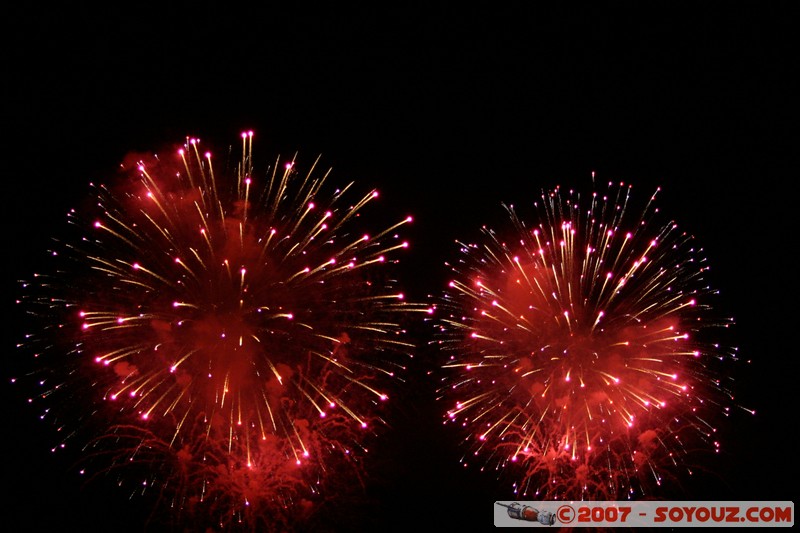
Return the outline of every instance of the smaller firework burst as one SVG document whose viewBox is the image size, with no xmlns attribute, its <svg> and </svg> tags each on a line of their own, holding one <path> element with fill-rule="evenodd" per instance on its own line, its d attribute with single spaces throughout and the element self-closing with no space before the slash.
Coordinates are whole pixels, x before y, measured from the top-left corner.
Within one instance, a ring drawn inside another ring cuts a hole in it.
<svg viewBox="0 0 800 533">
<path fill-rule="evenodd" d="M 647 497 L 663 493 L 664 483 L 691 469 L 697 450 L 719 451 L 717 431 L 733 401 L 723 362 L 735 359 L 735 350 L 721 347 L 713 333 L 732 324 L 732 320 L 713 317 L 711 303 L 716 292 L 706 280 L 709 268 L 696 241 L 673 221 L 658 225 L 654 194 L 641 212 L 630 212 L 631 186 L 609 183 L 607 190 L 585 196 L 560 189 L 544 193 L 534 205 L 539 220 L 529 228 L 512 206 L 505 206 L 510 216 L 510 231 L 506 233 L 483 227 L 481 243 L 459 243 L 461 256 L 449 265 L 454 275 L 439 305 L 436 343 L 445 357 L 440 398 L 448 404 L 444 423 L 458 426 L 468 450 L 461 462 L 478 463 L 510 478 L 515 493 L 553 499 L 615 499 Z"/>
</svg>

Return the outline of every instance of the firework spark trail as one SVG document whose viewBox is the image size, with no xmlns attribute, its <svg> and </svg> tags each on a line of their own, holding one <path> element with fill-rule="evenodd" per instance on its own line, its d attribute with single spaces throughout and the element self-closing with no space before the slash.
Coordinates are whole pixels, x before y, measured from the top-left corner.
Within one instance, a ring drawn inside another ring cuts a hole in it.
<svg viewBox="0 0 800 533">
<path fill-rule="evenodd" d="M 346 198 L 352 183 L 328 196 L 323 193 L 328 173 L 318 177 L 317 162 L 304 174 L 298 173 L 295 160 L 275 163 L 263 188 L 253 175 L 252 133 L 242 134 L 241 160 L 220 171 L 197 139 L 189 139 L 178 152 L 163 159 L 153 155 L 122 166 L 129 177 L 123 194 L 102 185 L 96 187 L 96 218 L 90 220 L 73 210 L 68 219 L 78 235 L 53 252 L 57 272 L 24 283 L 26 310 L 50 324 L 26 341 L 50 375 L 40 380 L 39 398 L 61 401 L 75 411 L 71 419 L 56 417 L 48 404 L 43 418 L 54 418 L 66 436 L 59 448 L 79 439 L 80 432 L 67 426 L 88 417 L 101 431 L 86 448 L 90 456 L 108 456 L 118 465 L 159 452 L 165 465 L 150 485 L 177 486 L 169 506 L 191 507 L 197 518 L 197 502 L 204 502 L 221 527 L 236 517 L 294 513 L 290 504 L 304 492 L 311 501 L 320 484 L 309 480 L 339 475 L 337 453 L 353 466 L 365 450 L 362 442 L 380 420 L 380 404 L 389 397 L 385 389 L 412 351 L 403 325 L 411 312 L 423 311 L 422 306 L 406 302 L 387 271 L 395 253 L 407 247 L 395 230 L 412 221 L 409 217 L 372 235 L 358 231 L 367 225 L 360 215 L 379 196 L 375 190 L 349 204 Z M 280 481 L 249 483 L 246 491 L 229 476 L 244 469 L 253 480 L 276 474 Z M 184 484 L 169 479 L 178 473 Z"/>
<path fill-rule="evenodd" d="M 454 276 L 439 305 L 435 342 L 446 356 L 439 398 L 449 403 L 444 423 L 459 426 L 469 450 L 462 463 L 480 462 L 511 477 L 515 493 L 553 499 L 614 499 L 650 496 L 682 466 L 689 471 L 691 455 L 698 447 L 718 451 L 717 426 L 734 404 L 729 382 L 719 375 L 719 362 L 736 360 L 735 349 L 722 348 L 706 337 L 717 328 L 729 327 L 733 320 L 712 318 L 709 300 L 717 293 L 707 284 L 707 264 L 693 238 L 672 222 L 656 227 L 655 193 L 639 216 L 629 211 L 630 186 L 609 183 L 607 192 L 584 198 L 574 191 L 553 190 L 534 204 L 540 219 L 529 229 L 512 206 L 506 206 L 513 233 L 502 236 L 487 227 L 482 228 L 483 241 L 477 244 L 458 243 L 463 255 L 451 265 Z"/>
</svg>

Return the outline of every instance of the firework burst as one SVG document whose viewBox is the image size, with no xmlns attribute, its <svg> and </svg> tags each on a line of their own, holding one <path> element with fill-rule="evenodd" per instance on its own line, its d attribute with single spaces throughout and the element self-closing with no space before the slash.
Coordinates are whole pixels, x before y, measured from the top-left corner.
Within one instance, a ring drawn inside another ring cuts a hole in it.
<svg viewBox="0 0 800 533">
<path fill-rule="evenodd" d="M 93 186 L 93 204 L 87 213 L 69 212 L 70 227 L 76 234 L 63 239 L 52 252 L 55 268 L 24 283 L 23 307 L 44 327 L 28 336 L 23 346 L 35 353 L 39 388 L 33 401 L 44 400 L 43 418 L 54 420 L 64 438 L 53 450 L 78 445 L 87 457 L 107 459 L 93 470 L 115 472 L 135 487 L 150 487 L 185 522 L 213 524 L 217 527 L 288 527 L 329 497 L 361 474 L 360 462 L 388 395 L 387 388 L 411 354 L 403 321 L 420 307 L 406 302 L 389 272 L 394 256 L 408 246 L 396 233 L 411 217 L 371 234 L 361 212 L 379 196 L 375 190 L 354 201 L 346 200 L 353 184 L 325 193 L 327 173 L 318 176 L 317 161 L 302 175 L 294 159 L 274 161 L 261 187 L 253 171 L 252 133 L 242 134 L 241 157 L 219 169 L 194 138 L 166 157 L 131 158 L 122 165 L 125 177 L 121 186 Z"/>
<path fill-rule="evenodd" d="M 475 462 L 509 477 L 515 493 L 553 499 L 615 499 L 653 496 L 677 471 L 691 471 L 690 462 L 694 450 L 720 451 L 716 427 L 722 415 L 727 416 L 734 396 L 719 370 L 720 363 L 735 358 L 735 350 L 719 347 L 711 334 L 732 324 L 732 320 L 711 317 L 710 301 L 717 292 L 707 284 L 708 265 L 692 237 L 672 222 L 656 225 L 655 193 L 639 215 L 630 210 L 631 186 L 609 183 L 607 191 L 583 197 L 576 192 L 557 189 L 543 194 L 535 206 L 539 222 L 528 228 L 513 206 L 507 206 L 513 232 L 503 235 L 484 226 L 479 244 L 458 243 L 462 254 L 451 266 L 454 276 L 439 305 L 436 342 L 445 355 L 440 396 L 448 405 L 444 423 L 456 425 L 465 437 L 464 464 Z"/>
</svg>

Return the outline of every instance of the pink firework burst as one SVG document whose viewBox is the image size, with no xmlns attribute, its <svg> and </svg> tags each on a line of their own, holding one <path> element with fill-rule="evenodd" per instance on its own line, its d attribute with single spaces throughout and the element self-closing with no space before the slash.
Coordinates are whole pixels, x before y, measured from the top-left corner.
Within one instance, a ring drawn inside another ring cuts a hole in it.
<svg viewBox="0 0 800 533">
<path fill-rule="evenodd" d="M 119 473 L 137 491 L 148 486 L 182 523 L 220 527 L 288 527 L 337 495 L 341 497 L 359 476 L 368 438 L 379 424 L 388 388 L 413 348 L 403 326 L 410 313 L 423 309 L 405 301 L 389 271 L 407 245 L 397 233 L 411 217 L 373 232 L 361 213 L 378 198 L 377 190 L 348 201 L 353 184 L 326 192 L 328 172 L 319 176 L 317 161 L 301 174 L 295 160 L 276 159 L 262 181 L 253 171 L 252 133 L 242 134 L 241 157 L 218 168 L 196 138 L 164 157 L 133 158 L 123 164 L 124 180 L 114 187 L 97 186 L 88 213 L 70 211 L 68 220 L 76 235 L 65 238 L 53 252 L 54 269 L 25 283 L 21 304 L 46 327 L 29 335 L 24 345 L 36 354 L 40 378 L 36 398 L 45 401 L 44 418 L 54 419 L 64 439 L 54 450 L 74 443 L 93 458 L 106 458 L 106 463 L 90 463 L 86 470 Z"/>
<path fill-rule="evenodd" d="M 672 222 L 657 226 L 653 195 L 644 210 L 634 214 L 629 207 L 631 186 L 609 183 L 607 191 L 583 197 L 574 191 L 553 190 L 534 203 L 539 219 L 532 227 L 525 224 L 513 206 L 506 206 L 512 225 L 508 234 L 484 227 L 480 243 L 459 243 L 462 255 L 450 265 L 454 274 L 440 306 L 436 342 L 448 359 L 443 365 L 441 396 L 448 404 L 445 423 L 458 426 L 468 450 L 461 462 L 482 464 L 484 469 L 497 469 L 512 482 L 514 493 L 551 499 L 616 499 L 654 496 L 667 480 L 676 480 L 680 471 L 691 472 L 692 454 L 698 450 L 719 451 L 717 428 L 734 399 L 719 370 L 722 362 L 735 359 L 735 350 L 719 347 L 712 333 L 732 324 L 732 320 L 711 317 L 710 301 L 717 292 L 707 284 L 708 266 L 693 238 Z"/>
</svg>

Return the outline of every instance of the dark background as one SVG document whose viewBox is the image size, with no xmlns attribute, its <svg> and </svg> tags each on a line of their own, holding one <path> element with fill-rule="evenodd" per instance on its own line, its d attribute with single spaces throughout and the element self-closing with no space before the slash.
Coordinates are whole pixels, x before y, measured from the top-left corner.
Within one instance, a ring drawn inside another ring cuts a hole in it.
<svg viewBox="0 0 800 533">
<path fill-rule="evenodd" d="M 590 187 L 592 170 L 603 180 L 631 182 L 640 200 L 662 186 L 658 205 L 703 242 L 727 313 L 737 318 L 731 341 L 750 365 L 739 365 L 740 402 L 759 411 L 755 417 L 737 416 L 727 443 L 724 485 L 700 484 L 691 494 L 701 500 L 792 500 L 797 468 L 794 440 L 796 331 L 796 126 L 790 80 L 799 73 L 792 47 L 799 20 L 777 2 L 646 3 L 600 3 L 518 8 L 495 2 L 466 6 L 387 3 L 356 10 L 333 3 L 253 6 L 200 1 L 91 6 L 72 4 L 3 7 L 2 126 L 6 300 L 13 318 L 16 281 L 37 268 L 50 237 L 64 222 L 64 213 L 87 194 L 87 182 L 109 176 L 129 151 L 153 151 L 193 134 L 220 148 L 237 142 L 241 130 L 255 130 L 255 154 L 266 160 L 297 151 L 308 159 L 321 153 L 334 178 L 381 189 L 381 209 L 397 218 L 412 214 L 416 221 L 407 231 L 413 246 L 402 261 L 408 294 L 418 300 L 443 291 L 448 275 L 443 262 L 457 254 L 454 239 L 474 236 L 479 225 L 504 220 L 501 201 L 524 205 L 545 187 Z M 491 526 L 491 502 L 511 499 L 489 475 L 460 467 L 453 437 L 440 424 L 444 407 L 433 400 L 435 383 L 428 375 L 435 355 L 422 348 L 393 419 L 369 488 L 370 503 L 348 511 L 347 526 L 382 528 Z M 53 433 L 37 421 L 19 389 L 6 385 L 17 368 L 19 334 L 11 318 L 3 360 L 3 520 L 16 525 L 8 531 L 92 530 L 141 531 L 148 515 L 138 504 L 96 490 L 81 491 L 66 466 L 50 455 Z"/>
</svg>

